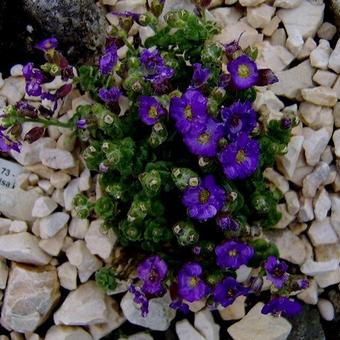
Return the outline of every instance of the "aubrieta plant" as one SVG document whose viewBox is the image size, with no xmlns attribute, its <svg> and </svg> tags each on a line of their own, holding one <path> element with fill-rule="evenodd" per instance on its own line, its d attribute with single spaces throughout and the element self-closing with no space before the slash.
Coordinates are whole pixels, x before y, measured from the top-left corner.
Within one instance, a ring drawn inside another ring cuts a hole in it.
<svg viewBox="0 0 340 340">
<path fill-rule="evenodd" d="M 18 138 L 21 124 L 28 121 L 49 125 L 73 128 L 83 148 L 82 154 L 87 166 L 94 174 L 98 173 L 103 196 L 95 200 L 90 195 L 78 194 L 74 200 L 74 208 L 81 218 L 100 218 L 104 229 L 114 229 L 125 257 L 134 260 L 136 274 L 129 289 L 144 316 L 148 314 L 149 300 L 170 293 L 172 301 L 170 307 L 186 313 L 193 302 L 203 300 L 211 308 L 230 306 L 238 296 L 260 293 L 265 278 L 271 285 L 272 298 L 261 312 L 291 316 L 300 311 L 301 305 L 290 297 L 308 286 L 308 281 L 302 276 L 289 273 L 288 265 L 279 259 L 277 248 L 261 238 L 261 229 L 270 228 L 282 218 L 276 207 L 283 194 L 265 182 L 262 173 L 265 168 L 273 166 L 276 156 L 285 154 L 295 118 L 287 114 L 284 118 L 267 122 L 253 109 L 252 104 L 256 97 L 256 87 L 274 83 L 278 80 L 270 69 L 258 69 L 256 62 L 257 50 L 250 48 L 243 50 L 237 41 L 224 45 L 214 41 L 213 37 L 218 31 L 216 24 L 205 19 L 204 2 L 201 2 L 196 14 L 181 10 L 168 12 L 161 21 L 162 1 L 151 1 L 151 6 L 146 14 L 126 13 L 111 13 L 117 17 L 117 27 L 112 26 L 104 52 L 99 61 L 99 67 L 82 66 L 76 71 L 56 49 L 57 41 L 52 38 L 36 45 L 44 52 L 47 62 L 37 69 L 31 62 L 24 67 L 27 95 L 43 99 L 41 106 L 35 107 L 25 101 L 6 108 L 0 131 L 0 146 L 3 151 L 20 149 Z M 69 121 L 58 119 L 58 111 L 64 98 L 75 86 L 82 92 L 88 92 L 96 103 L 80 106 Z M 95 275 L 100 286 L 107 289 L 115 289 L 118 280 L 127 279 L 117 268 L 122 267 L 117 258 L 111 267 L 106 267 Z M 131 39 L 128 33 L 133 25 L 149 26 L 155 33 L 143 42 L 137 32 Z M 39 127 L 27 132 L 25 139 L 31 142 L 44 135 L 46 129 Z M 56 91 L 48 92 L 45 85 L 57 76 L 65 83 Z M 241 284 L 236 273 L 246 266 L 252 268 L 249 278 Z"/>
</svg>

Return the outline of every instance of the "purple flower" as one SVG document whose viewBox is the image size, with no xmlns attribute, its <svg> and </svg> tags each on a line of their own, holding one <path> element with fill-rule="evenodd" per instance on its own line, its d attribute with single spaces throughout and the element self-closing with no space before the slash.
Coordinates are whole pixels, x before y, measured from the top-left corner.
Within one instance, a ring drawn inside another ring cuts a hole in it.
<svg viewBox="0 0 340 340">
<path fill-rule="evenodd" d="M 192 218 L 202 221 L 205 221 L 215 216 L 219 210 L 221 210 L 225 200 L 225 191 L 215 183 L 215 179 L 212 175 L 208 175 L 201 181 L 200 185 L 194 187 L 190 187 L 185 190 L 182 201 L 188 210 L 188 215 Z"/>
<path fill-rule="evenodd" d="M 202 247 L 200 246 L 195 246 L 192 250 L 195 255 L 200 255 L 201 251 L 202 251 Z"/>
<path fill-rule="evenodd" d="M 291 128 L 292 124 L 293 123 L 291 118 L 286 117 L 281 119 L 281 124 L 282 128 L 287 129 Z"/>
<path fill-rule="evenodd" d="M 105 54 L 100 58 L 99 65 L 100 72 L 104 75 L 108 75 L 112 70 L 117 63 L 118 59 L 117 48 L 115 44 L 113 44 L 108 47 L 105 48 Z"/>
<path fill-rule="evenodd" d="M 222 109 L 221 115 L 225 123 L 225 127 L 229 138 L 233 139 L 242 132 L 248 134 L 252 132 L 256 125 L 256 112 L 252 108 L 251 104 L 248 100 L 244 103 L 237 101 L 230 106 Z"/>
<path fill-rule="evenodd" d="M 130 293 L 134 295 L 134 302 L 139 305 L 140 305 L 141 311 L 141 315 L 144 317 L 148 314 L 149 310 L 149 302 L 145 295 L 140 289 L 133 285 L 130 285 L 129 290 Z"/>
<path fill-rule="evenodd" d="M 102 162 L 102 163 L 99 164 L 99 170 L 101 173 L 105 173 L 108 172 L 109 168 L 109 167 Z"/>
<path fill-rule="evenodd" d="M 145 260 L 139 265 L 137 270 L 139 279 L 143 281 L 142 291 L 146 294 L 153 295 L 158 295 L 164 293 L 165 290 L 163 286 L 163 280 L 165 279 L 168 269 L 167 265 L 164 260 L 163 260 L 158 256 L 151 256 Z"/>
<path fill-rule="evenodd" d="M 264 265 L 267 275 L 267 279 L 271 281 L 276 288 L 282 288 L 284 284 L 288 279 L 290 275 L 286 272 L 288 268 L 288 265 L 284 262 L 279 260 L 274 256 L 269 256 L 267 260 Z"/>
<path fill-rule="evenodd" d="M 230 73 L 233 85 L 236 89 L 240 90 L 244 90 L 249 88 L 257 84 L 259 77 L 258 69 L 255 62 L 246 55 L 243 55 L 231 61 L 227 64 L 227 68 Z"/>
<path fill-rule="evenodd" d="M 297 284 L 300 289 L 307 289 L 309 286 L 309 281 L 306 279 L 299 279 L 298 281 L 297 279 Z"/>
<path fill-rule="evenodd" d="M 203 131 L 208 117 L 207 112 L 207 99 L 200 91 L 193 89 L 189 89 L 183 94 L 181 98 L 175 97 L 172 98 L 170 104 L 170 116 L 174 119 L 176 123 L 176 127 L 178 131 L 184 134 L 192 130 L 199 132 Z"/>
<path fill-rule="evenodd" d="M 16 141 L 13 141 L 10 137 L 5 131 L 8 130 L 4 127 L 0 126 L 0 151 L 3 152 L 8 152 L 12 150 L 17 151 L 15 152 L 20 152 L 20 149 L 21 143 Z"/>
<path fill-rule="evenodd" d="M 122 93 L 121 94 L 121 90 L 117 87 L 113 87 L 109 88 L 101 88 L 98 93 L 99 97 L 106 103 L 108 103 L 108 104 L 117 102 Z"/>
<path fill-rule="evenodd" d="M 302 307 L 300 303 L 294 300 L 287 297 L 276 297 L 271 300 L 271 301 L 264 305 L 264 306 L 261 311 L 264 314 L 268 314 L 270 313 L 276 315 L 280 315 L 290 317 L 295 315 L 301 312 L 302 311 Z"/>
<path fill-rule="evenodd" d="M 184 137 L 184 141 L 191 153 L 200 156 L 208 157 L 212 157 L 216 156 L 218 147 L 219 140 L 223 137 L 224 133 L 224 129 L 223 125 L 218 123 L 212 118 L 208 118 L 206 125 L 205 130 L 198 132 L 193 129 L 188 133 Z"/>
<path fill-rule="evenodd" d="M 181 311 L 184 314 L 188 314 L 189 312 L 189 308 L 188 304 L 185 303 L 180 300 L 175 300 L 169 305 L 172 309 Z"/>
<path fill-rule="evenodd" d="M 215 302 L 220 304 L 224 307 L 226 307 L 232 304 L 238 296 L 245 295 L 247 295 L 249 291 L 248 289 L 244 287 L 233 278 L 231 277 L 227 277 L 221 282 L 217 284 L 214 290 L 214 300 Z"/>
<path fill-rule="evenodd" d="M 129 11 L 119 12 L 115 11 L 111 11 L 110 14 L 120 17 L 131 18 L 138 23 L 140 18 L 140 14 L 133 12 Z"/>
<path fill-rule="evenodd" d="M 142 121 L 146 124 L 149 125 L 154 125 L 158 120 L 159 122 L 160 117 L 166 114 L 165 110 L 161 105 L 154 97 L 146 96 L 141 96 L 139 99 L 139 116 Z"/>
<path fill-rule="evenodd" d="M 197 88 L 202 86 L 203 85 L 207 82 L 210 75 L 210 72 L 208 68 L 203 68 L 201 64 L 199 63 L 195 63 L 192 65 L 194 70 L 192 79 L 193 85 L 193 86 Z"/>
<path fill-rule="evenodd" d="M 234 180 L 235 179 L 243 179 L 248 177 L 254 173 L 258 166 L 260 157 L 260 148 L 258 143 L 255 139 L 251 139 L 245 134 L 240 134 L 233 143 L 226 146 L 224 150 L 220 153 L 219 158 L 222 165 L 224 173 L 228 179 Z"/>
<path fill-rule="evenodd" d="M 57 47 L 58 42 L 56 38 L 52 37 L 47 39 L 46 39 L 37 43 L 34 47 L 45 52 L 46 52 L 52 49 L 56 49 Z"/>
<path fill-rule="evenodd" d="M 42 89 L 41 84 L 44 82 L 45 78 L 43 74 L 40 70 L 33 67 L 33 63 L 27 63 L 23 68 L 23 75 L 25 79 L 26 83 L 26 91 L 28 95 L 33 96 L 40 96 L 42 93 Z"/>
<path fill-rule="evenodd" d="M 237 270 L 241 265 L 245 264 L 245 266 L 254 255 L 254 249 L 250 246 L 246 244 L 236 241 L 231 240 L 225 242 L 221 245 L 220 245 L 215 248 L 215 253 L 217 257 L 217 262 L 216 260 L 217 265 L 223 269 L 231 268 Z"/>
<path fill-rule="evenodd" d="M 222 213 L 220 213 L 216 218 L 216 222 L 222 231 L 235 231 L 239 230 L 240 226 L 240 224 L 228 214 Z"/>
<path fill-rule="evenodd" d="M 203 281 L 200 277 L 202 274 L 202 268 L 200 264 L 196 263 L 186 263 L 178 273 L 178 292 L 180 297 L 190 302 L 198 301 L 205 297 L 209 293 L 209 289 L 207 285 Z"/>
<path fill-rule="evenodd" d="M 218 86 L 224 89 L 227 89 L 230 85 L 231 81 L 231 77 L 230 74 L 229 74 L 224 73 L 219 76 L 219 81 Z"/>
<path fill-rule="evenodd" d="M 155 47 L 155 49 L 151 51 L 147 49 L 146 49 L 142 51 L 140 56 L 140 60 L 143 66 L 148 70 L 152 70 L 160 66 L 164 66 L 164 62 L 157 49 Z"/>
<path fill-rule="evenodd" d="M 224 51 L 225 51 L 227 55 L 231 55 L 240 50 L 241 50 L 241 48 L 238 41 L 235 40 L 231 42 L 224 45 Z"/>
<path fill-rule="evenodd" d="M 76 126 L 78 129 L 82 129 L 82 130 L 87 128 L 88 127 L 87 120 L 83 118 L 76 121 Z"/>
</svg>

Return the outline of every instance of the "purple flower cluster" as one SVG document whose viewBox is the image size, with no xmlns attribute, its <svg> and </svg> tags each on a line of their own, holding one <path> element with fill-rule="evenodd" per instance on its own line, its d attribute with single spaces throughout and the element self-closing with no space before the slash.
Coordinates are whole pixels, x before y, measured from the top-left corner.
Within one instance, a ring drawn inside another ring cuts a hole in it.
<svg viewBox="0 0 340 340">
<path fill-rule="evenodd" d="M 206 84 L 210 76 L 210 72 L 208 68 L 203 68 L 201 63 L 196 63 L 192 65 L 194 70 L 193 72 L 192 83 L 194 87 L 198 88 Z"/>
<path fill-rule="evenodd" d="M 153 49 L 152 51 L 146 49 L 142 51 L 140 58 L 141 64 L 143 65 L 145 74 L 145 79 L 149 81 L 153 84 L 155 89 L 159 91 L 163 88 L 164 83 L 165 83 L 172 78 L 174 74 L 174 70 L 166 65 L 163 58 L 160 55 L 157 49 Z"/>
<path fill-rule="evenodd" d="M 117 47 L 114 43 L 113 44 L 109 44 L 109 46 L 106 46 L 104 55 L 100 58 L 99 62 L 99 66 L 100 72 L 104 75 L 108 75 L 116 65 L 118 61 Z"/>
<path fill-rule="evenodd" d="M 23 68 L 23 75 L 25 79 L 26 83 L 26 93 L 30 96 L 40 96 L 42 93 L 42 86 L 41 86 L 44 82 L 45 81 L 45 77 L 43 73 L 38 69 L 34 68 L 34 67 L 33 63 L 27 63 Z"/>
<path fill-rule="evenodd" d="M 291 317 L 295 315 L 300 313 L 302 309 L 302 307 L 300 303 L 294 300 L 287 297 L 282 296 L 280 297 L 276 297 L 271 300 L 271 301 L 264 305 L 261 312 L 264 314 L 269 314 L 280 315 L 288 317 Z"/>
<path fill-rule="evenodd" d="M 109 88 L 101 88 L 98 93 L 99 96 L 101 100 L 108 104 L 116 103 L 119 99 L 119 98 L 122 94 L 121 90 L 117 87 L 113 87 Z"/>
<path fill-rule="evenodd" d="M 232 304 L 238 296 L 244 295 L 248 295 L 249 291 L 249 289 L 244 287 L 233 278 L 231 277 L 227 277 L 221 282 L 217 284 L 214 290 L 214 300 L 215 302 L 220 304 L 224 307 L 226 307 Z"/>
<path fill-rule="evenodd" d="M 49 50 L 53 50 L 57 48 L 58 42 L 56 38 L 53 37 L 46 39 L 37 43 L 34 47 L 44 52 L 48 52 Z"/>
<path fill-rule="evenodd" d="M 17 151 L 15 152 L 20 152 L 20 146 L 21 146 L 20 142 L 16 141 L 13 140 L 9 135 L 6 128 L 2 126 L 0 126 L 0 151 L 3 152 L 8 152 L 12 150 Z"/>
<path fill-rule="evenodd" d="M 139 305 L 140 305 L 141 311 L 141 315 L 144 317 L 148 314 L 149 310 L 149 301 L 145 294 L 137 287 L 133 285 L 132 284 L 129 288 L 129 292 L 134 295 L 134 302 Z"/>
<path fill-rule="evenodd" d="M 139 116 L 142 121 L 147 125 L 153 125 L 158 122 L 161 117 L 167 114 L 165 110 L 162 106 L 154 97 L 148 96 L 141 96 L 139 99 Z"/>
</svg>

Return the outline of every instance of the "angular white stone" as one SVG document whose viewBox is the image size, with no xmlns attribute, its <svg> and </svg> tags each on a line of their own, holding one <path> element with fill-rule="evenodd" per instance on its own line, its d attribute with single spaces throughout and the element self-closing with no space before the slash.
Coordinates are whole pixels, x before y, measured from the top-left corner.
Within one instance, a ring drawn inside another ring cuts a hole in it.
<svg viewBox="0 0 340 340">
<path fill-rule="evenodd" d="M 315 276 L 315 279 L 317 283 L 320 288 L 324 288 L 328 287 L 332 285 L 338 284 L 340 281 L 340 267 L 336 269 L 336 270 L 325 273 L 320 274 Z"/>
<path fill-rule="evenodd" d="M 317 48 L 312 51 L 310 55 L 310 61 L 312 66 L 320 69 L 327 70 L 330 55 L 332 51 L 332 50 L 328 41 L 323 39 L 321 39 Z"/>
<path fill-rule="evenodd" d="M 324 245 L 329 244 L 333 244 L 338 242 L 338 238 L 337 235 L 334 230 L 331 223 L 330 218 L 326 218 L 322 221 L 314 221 L 308 231 L 308 235 L 310 239 L 314 246 Z"/>
<path fill-rule="evenodd" d="M 284 195 L 289 189 L 289 184 L 287 180 L 272 168 L 266 168 L 263 173 L 264 178 L 266 179 L 275 185 L 275 187 L 281 191 Z"/>
<path fill-rule="evenodd" d="M 239 0 L 239 4 L 240 2 L 241 6 L 248 7 L 253 6 L 257 6 L 266 1 L 264 0 Z"/>
<path fill-rule="evenodd" d="M 300 5 L 300 3 L 304 0 L 275 0 L 274 5 L 275 7 L 279 7 L 288 9 L 290 8 L 294 8 Z"/>
<path fill-rule="evenodd" d="M 303 187 L 302 192 L 304 197 L 306 197 L 313 198 L 315 195 L 318 188 L 327 181 L 328 177 L 330 173 L 330 169 L 328 164 L 324 162 L 320 162 L 315 168 L 313 172 L 305 177 L 303 181 Z"/>
<path fill-rule="evenodd" d="M 329 195 L 327 191 L 323 188 L 317 195 L 314 200 L 314 213 L 317 220 L 322 221 L 325 219 L 331 207 L 331 200 Z"/>
<path fill-rule="evenodd" d="M 338 130 L 335 130 L 333 136 L 333 140 L 335 148 L 335 152 L 336 156 L 340 158 L 340 129 L 336 129 Z"/>
<path fill-rule="evenodd" d="M 316 282 L 315 279 L 311 279 L 310 281 L 309 279 L 309 286 L 306 290 L 305 288 L 301 293 L 300 292 L 297 296 L 299 299 L 308 304 L 312 304 L 313 305 L 317 304 L 318 300 L 318 287 Z"/>
<path fill-rule="evenodd" d="M 225 308 L 221 309 L 219 309 L 219 313 L 222 319 L 227 321 L 230 320 L 238 320 L 244 317 L 245 313 L 245 303 L 246 297 L 242 296 L 240 296 L 236 298 L 236 299 L 231 305 Z"/>
<path fill-rule="evenodd" d="M 40 240 L 39 245 L 46 253 L 52 256 L 58 256 L 63 246 L 64 240 L 66 236 L 67 232 L 67 228 L 65 227 L 52 237 L 47 239 Z"/>
<path fill-rule="evenodd" d="M 67 183 L 71 180 L 71 176 L 62 171 L 57 171 L 59 172 L 54 172 L 50 179 L 51 184 L 55 187 L 55 188 L 60 189 L 64 188 Z"/>
<path fill-rule="evenodd" d="M 77 217 L 73 217 L 71 221 L 69 227 L 69 232 L 70 236 L 71 236 L 78 239 L 84 239 L 89 227 L 89 220 L 85 219 L 81 219 Z"/>
<path fill-rule="evenodd" d="M 238 9 L 234 7 L 220 7 L 210 11 L 211 13 L 214 17 L 216 21 L 221 27 L 225 27 L 225 26 L 237 23 L 241 16 L 242 16 L 242 12 Z"/>
<path fill-rule="evenodd" d="M 73 156 L 69 151 L 58 149 L 49 148 L 45 148 L 40 151 L 39 155 L 41 163 L 51 168 L 56 169 L 65 169 L 74 167 L 76 164 Z"/>
<path fill-rule="evenodd" d="M 272 7 L 266 4 L 263 4 L 257 7 L 248 7 L 247 10 L 247 20 L 250 25 L 254 28 L 264 28 L 270 21 L 275 11 L 276 10 Z"/>
<path fill-rule="evenodd" d="M 12 233 L 18 233 L 27 231 L 28 227 L 26 222 L 23 221 L 13 220 L 9 228 L 9 232 Z"/>
<path fill-rule="evenodd" d="M 339 260 L 335 259 L 328 261 L 317 262 L 310 259 L 308 259 L 301 267 L 301 272 L 307 275 L 314 276 L 320 274 L 329 272 L 333 271 L 337 269 L 339 265 Z"/>
<path fill-rule="evenodd" d="M 52 148 L 56 146 L 56 143 L 54 139 L 47 137 L 46 138 L 42 138 L 30 144 L 26 142 L 23 142 L 21 147 L 20 152 L 12 151 L 10 153 L 13 158 L 20 164 L 25 166 L 30 165 L 32 165 L 40 162 L 40 160 L 39 155 L 41 150 L 45 148 Z"/>
<path fill-rule="evenodd" d="M 64 288 L 69 290 L 73 290 L 77 288 L 77 268 L 74 266 L 69 262 L 64 262 L 63 264 L 58 267 L 57 268 L 60 285 Z"/>
<path fill-rule="evenodd" d="M 149 333 L 143 332 L 139 332 L 129 336 L 126 340 L 152 340 L 154 339 Z"/>
<path fill-rule="evenodd" d="M 73 325 L 86 326 L 96 324 L 105 323 L 107 319 L 107 308 L 105 300 L 105 295 L 104 291 L 97 287 L 96 283 L 93 281 L 89 281 L 81 285 L 75 290 L 70 292 L 59 309 L 54 314 L 54 321 L 56 325 Z"/>
<path fill-rule="evenodd" d="M 295 171 L 298 159 L 302 149 L 304 138 L 303 136 L 293 136 L 290 140 L 288 147 L 287 153 L 285 155 L 278 157 L 277 161 L 279 170 L 288 178 L 292 177 Z"/>
<path fill-rule="evenodd" d="M 72 210 L 73 206 L 73 198 L 80 192 L 79 187 L 79 178 L 74 178 L 76 179 L 71 180 L 66 188 L 65 187 L 64 194 L 64 199 L 65 209 L 68 211 Z"/>
<path fill-rule="evenodd" d="M 304 141 L 303 146 L 305 153 L 306 161 L 308 165 L 315 166 L 319 162 L 321 155 L 325 149 L 331 137 L 326 128 L 322 128 L 316 131 L 309 128 L 303 128 Z"/>
<path fill-rule="evenodd" d="M 296 192 L 294 191 L 289 191 L 285 193 L 286 206 L 287 206 L 288 213 L 292 215 L 296 215 L 298 212 L 300 208 L 300 204 L 298 196 Z"/>
<path fill-rule="evenodd" d="M 125 318 L 122 314 L 116 301 L 110 297 L 106 295 L 105 300 L 107 308 L 107 319 L 105 323 L 89 325 L 89 329 L 94 340 L 98 340 L 101 339 L 112 332 L 114 330 L 118 328 L 121 324 L 125 322 Z"/>
<path fill-rule="evenodd" d="M 187 319 L 183 319 L 183 320 L 176 322 L 176 333 L 179 339 L 180 340 L 205 340 L 206 338 L 201 335 L 189 322 Z"/>
<path fill-rule="evenodd" d="M 314 216 L 313 203 L 311 198 L 302 197 L 300 201 L 300 208 L 298 216 L 298 220 L 301 222 L 306 222 L 310 221 L 314 219 Z"/>
<path fill-rule="evenodd" d="M 318 70 L 314 75 L 313 77 L 313 81 L 320 85 L 328 87 L 332 87 L 335 81 L 337 76 L 333 73 L 329 71 L 322 70 Z"/>
<path fill-rule="evenodd" d="M 231 337 L 236 340 L 262 340 L 266 339 L 271 340 L 286 340 L 292 328 L 291 324 L 285 319 L 283 317 L 277 318 L 269 314 L 266 315 L 261 313 L 261 311 L 264 305 L 263 303 L 259 302 L 251 309 L 243 319 L 230 326 L 227 330 Z"/>
<path fill-rule="evenodd" d="M 329 61 L 328 67 L 332 70 L 336 72 L 336 73 L 340 73 L 340 38 L 337 42 L 335 49 L 333 51 L 330 56 Z"/>
<path fill-rule="evenodd" d="M 86 191 L 90 189 L 91 180 L 91 176 L 90 172 L 87 168 L 85 169 L 84 169 L 79 178 L 79 187 L 80 191 Z"/>
<path fill-rule="evenodd" d="M 9 330 L 14 330 L 23 333 L 32 332 L 47 319 L 50 313 L 60 298 L 59 285 L 55 268 L 53 266 L 37 267 L 23 265 L 12 263 L 1 313 L 1 325 Z"/>
<path fill-rule="evenodd" d="M 39 188 L 48 195 L 50 195 L 52 194 L 54 189 L 50 182 L 51 181 L 45 180 L 39 180 L 38 183 Z"/>
<path fill-rule="evenodd" d="M 92 221 L 87 232 L 85 236 L 85 241 L 87 247 L 93 255 L 98 255 L 104 260 L 108 258 L 111 254 L 115 244 L 117 240 L 117 237 L 113 231 L 114 230 L 108 230 L 106 231 L 102 230 L 102 226 L 103 222 L 102 220 L 96 220 Z"/>
<path fill-rule="evenodd" d="M 172 309 L 168 307 L 171 302 L 169 294 L 167 294 L 160 298 L 154 298 L 149 301 L 149 312 L 146 317 L 141 316 L 140 306 L 134 303 L 132 294 L 129 292 L 126 293 L 121 301 L 120 305 L 124 314 L 128 321 L 134 324 L 151 329 L 152 330 L 164 331 L 168 329 L 172 320 L 175 318 L 176 312 Z"/>
<path fill-rule="evenodd" d="M 306 259 L 306 251 L 305 246 L 301 239 L 288 229 L 277 231 L 269 231 L 264 233 L 264 236 L 271 242 L 275 244 L 278 248 L 281 258 L 286 260 L 292 263 L 300 265 L 304 263 Z"/>
<path fill-rule="evenodd" d="M 24 97 L 25 93 L 25 79 L 22 77 L 14 77 L 12 76 L 5 79 L 3 84 L 0 89 L 0 96 L 4 96 L 7 100 L 9 105 L 14 105 Z"/>
<path fill-rule="evenodd" d="M 304 43 L 304 44 L 301 50 L 297 56 L 298 60 L 303 60 L 309 57 L 310 53 L 317 47 L 317 45 L 314 39 L 310 37 L 308 37 Z"/>
<path fill-rule="evenodd" d="M 6 287 L 7 280 L 8 276 L 8 268 L 5 260 L 1 259 L 0 262 L 0 289 L 5 289 Z"/>
<path fill-rule="evenodd" d="M 27 232 L 19 233 L 4 235 L 0 236 L 0 256 L 13 261 L 37 265 L 45 265 L 49 263 L 50 257 L 44 252 L 40 248 L 38 244 L 39 242 L 38 238 L 31 234 Z"/>
<path fill-rule="evenodd" d="M 304 45 L 304 41 L 301 34 L 297 31 L 295 31 L 294 34 L 290 34 L 287 40 L 286 41 L 286 46 L 291 53 L 293 53 L 293 55 L 297 57 L 300 53 L 302 50 Z"/>
<path fill-rule="evenodd" d="M 195 318 L 194 323 L 195 328 L 203 335 L 206 340 L 218 340 L 220 339 L 219 335 L 220 327 L 218 324 L 216 324 L 213 318 L 212 313 L 207 309 L 205 309 L 195 314 Z"/>
<path fill-rule="evenodd" d="M 79 278 L 82 283 L 87 281 L 93 273 L 99 269 L 102 265 L 101 261 L 95 256 L 91 254 L 86 246 L 84 241 L 78 240 L 71 245 L 66 251 L 66 255 L 70 263 L 76 267 L 77 267 L 78 271 Z"/>
<path fill-rule="evenodd" d="M 52 237 L 60 231 L 67 223 L 70 217 L 69 215 L 63 212 L 58 212 L 46 217 L 45 217 L 40 220 L 40 236 L 42 239 L 46 239 Z"/>
<path fill-rule="evenodd" d="M 45 338 L 45 340 L 93 340 L 92 336 L 82 328 L 81 327 L 61 326 L 57 326 L 53 325 L 47 332 Z"/>
<path fill-rule="evenodd" d="M 317 34 L 320 39 L 332 40 L 337 30 L 335 25 L 332 24 L 328 22 L 323 22 L 318 31 Z"/>
<path fill-rule="evenodd" d="M 314 69 L 310 65 L 309 61 L 307 60 L 290 69 L 278 72 L 277 76 L 280 81 L 274 84 L 269 87 L 276 95 L 283 96 L 292 99 L 296 98 L 300 91 L 300 90 L 308 88 L 313 86 L 313 82 L 312 78 L 314 74 Z"/>
<path fill-rule="evenodd" d="M 301 89 L 303 90 L 301 92 L 303 99 L 316 105 L 331 107 L 335 106 L 335 105 L 337 101 L 337 95 L 335 90 L 324 86 L 320 86 L 318 87 Z"/>
<path fill-rule="evenodd" d="M 32 216 L 41 218 L 50 215 L 58 206 L 56 202 L 50 198 L 45 196 L 38 198 L 35 202 L 32 211 Z"/>
<path fill-rule="evenodd" d="M 12 219 L 26 221 L 31 223 L 34 219 L 32 215 L 32 209 L 35 202 L 40 196 L 34 191 L 25 191 L 17 188 L 11 189 L 0 187 L 0 212 L 5 216 Z"/>
<path fill-rule="evenodd" d="M 325 321 L 330 321 L 334 319 L 335 314 L 334 307 L 330 301 L 325 299 L 320 298 L 317 305 L 321 315 L 323 319 L 327 320 Z"/>
<path fill-rule="evenodd" d="M 323 19 L 325 4 L 318 5 L 314 5 L 307 1 L 302 1 L 299 6 L 292 9 L 282 9 L 276 12 L 281 19 L 289 36 L 295 31 L 298 31 L 304 38 L 313 37 L 322 23 Z"/>
</svg>

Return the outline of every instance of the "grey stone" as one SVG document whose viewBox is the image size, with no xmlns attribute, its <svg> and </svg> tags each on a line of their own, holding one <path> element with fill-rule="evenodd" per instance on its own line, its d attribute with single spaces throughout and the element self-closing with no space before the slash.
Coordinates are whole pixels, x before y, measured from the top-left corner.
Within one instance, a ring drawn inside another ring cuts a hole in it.
<svg viewBox="0 0 340 340">
<path fill-rule="evenodd" d="M 61 47 L 72 60 L 86 60 L 95 55 L 104 46 L 107 26 L 104 14 L 100 8 L 93 0 L 79 0 L 75 1 L 71 0 L 24 0 L 22 3 L 22 8 L 35 24 L 34 29 L 43 31 L 46 36 L 53 36 L 57 37 Z"/>
</svg>

